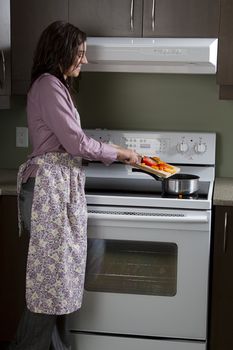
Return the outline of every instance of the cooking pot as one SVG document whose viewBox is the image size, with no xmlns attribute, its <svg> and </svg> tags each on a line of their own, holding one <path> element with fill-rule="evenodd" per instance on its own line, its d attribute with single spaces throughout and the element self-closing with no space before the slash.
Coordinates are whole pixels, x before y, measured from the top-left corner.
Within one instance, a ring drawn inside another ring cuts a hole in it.
<svg viewBox="0 0 233 350">
<path fill-rule="evenodd" d="M 162 190 L 163 194 L 172 195 L 191 195 L 196 193 L 199 189 L 199 176 L 196 175 L 184 174 L 181 173 L 172 175 L 168 178 L 162 178 L 156 175 L 140 169 L 133 168 L 132 171 L 135 172 L 140 172 L 145 173 L 151 176 L 157 180 L 162 182 Z"/>
</svg>

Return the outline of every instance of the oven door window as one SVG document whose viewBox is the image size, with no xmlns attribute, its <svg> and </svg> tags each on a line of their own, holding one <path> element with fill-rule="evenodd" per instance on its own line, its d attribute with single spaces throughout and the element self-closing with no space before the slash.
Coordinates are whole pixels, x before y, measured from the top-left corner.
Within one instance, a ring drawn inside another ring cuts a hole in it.
<svg viewBox="0 0 233 350">
<path fill-rule="evenodd" d="M 178 248 L 176 244 L 172 243 L 151 242 L 107 240 L 99 239 L 88 239 L 88 249 L 85 288 L 88 291 L 102 292 L 123 293 L 146 295 L 167 296 L 175 296 L 177 289 L 177 264 Z"/>
</svg>

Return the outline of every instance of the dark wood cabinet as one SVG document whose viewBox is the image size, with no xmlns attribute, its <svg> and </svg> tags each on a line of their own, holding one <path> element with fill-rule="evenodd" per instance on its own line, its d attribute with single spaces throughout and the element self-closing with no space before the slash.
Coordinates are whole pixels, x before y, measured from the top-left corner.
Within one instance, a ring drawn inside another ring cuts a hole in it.
<svg viewBox="0 0 233 350">
<path fill-rule="evenodd" d="M 28 242 L 27 237 L 24 233 L 20 238 L 18 232 L 17 209 L 17 196 L 0 196 L 0 244 L 1 250 L 0 257 L 1 277 L 0 298 L 1 302 L 0 335 L 0 341 L 9 341 L 14 337 L 20 317 L 25 305 L 25 271 L 26 261 Z"/>
<path fill-rule="evenodd" d="M 143 0 L 88 0 L 90 1 L 82 0 L 69 0 L 69 21 L 81 29 L 86 32 L 88 36 L 102 36 L 137 37 L 141 37 L 142 33 L 142 20 Z"/>
<path fill-rule="evenodd" d="M 219 5 L 219 0 L 122 0 L 69 0 L 69 20 L 74 24 L 80 26 L 80 28 L 87 32 L 88 36 L 97 36 L 150 37 L 217 37 L 218 33 Z"/>
<path fill-rule="evenodd" d="M 232 21 L 233 15 L 233 0 L 221 0 L 220 17 L 219 35 L 218 50 L 218 62 L 217 77 L 217 81 L 220 86 L 220 99 L 233 99 L 233 19 Z"/>
<path fill-rule="evenodd" d="M 209 350 L 227 350 L 233 349 L 232 324 L 233 324 L 233 280 L 232 276 L 233 258 L 233 207 L 219 206 L 214 208 L 215 221 L 214 219 L 213 252 L 211 286 L 210 329 L 209 346 Z"/>
<path fill-rule="evenodd" d="M 168 37 L 202 37 L 206 38 L 219 36 L 218 35 L 219 5 L 219 0 L 144 0 L 143 23 L 143 36 Z"/>
<path fill-rule="evenodd" d="M 11 63 L 10 56 L 11 58 L 10 43 L 10 0 L 5 0 L 0 2 L 0 109 L 3 108 L 3 109 L 10 108 L 10 104 L 11 82 Z"/>
<path fill-rule="evenodd" d="M 26 0 L 21 0 L 19 1 L 11 1 L 11 24 L 12 60 L 12 93 L 17 94 L 26 93 L 28 89 L 29 85 L 34 51 L 39 37 L 44 28 L 55 20 L 63 20 L 68 21 L 68 0 L 42 0 L 38 1 Z"/>
</svg>

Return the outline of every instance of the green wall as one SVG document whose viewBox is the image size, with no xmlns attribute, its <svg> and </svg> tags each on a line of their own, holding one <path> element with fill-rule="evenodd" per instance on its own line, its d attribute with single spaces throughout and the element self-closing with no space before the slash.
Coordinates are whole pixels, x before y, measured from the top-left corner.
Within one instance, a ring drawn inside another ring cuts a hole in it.
<svg viewBox="0 0 233 350">
<path fill-rule="evenodd" d="M 217 176 L 233 177 L 232 153 L 233 149 L 233 101 L 219 101 L 218 96 L 218 89 L 215 76 L 203 75 L 130 74 L 121 73 L 83 73 L 77 85 L 78 90 L 77 103 L 83 127 L 92 128 L 101 128 L 147 130 L 176 130 L 217 132 Z M 29 150 L 15 147 L 15 126 L 26 126 L 26 118 L 25 111 L 26 97 L 12 97 L 12 110 L 0 110 L 1 126 L 0 153 L 0 168 L 15 168 L 24 160 Z"/>
</svg>

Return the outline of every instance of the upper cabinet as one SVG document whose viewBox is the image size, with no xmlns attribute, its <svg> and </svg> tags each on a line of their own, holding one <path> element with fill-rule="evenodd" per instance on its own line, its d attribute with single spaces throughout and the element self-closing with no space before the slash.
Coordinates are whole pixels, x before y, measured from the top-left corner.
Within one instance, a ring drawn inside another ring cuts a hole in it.
<svg viewBox="0 0 233 350">
<path fill-rule="evenodd" d="M 220 19 L 219 35 L 218 54 L 218 64 L 217 81 L 220 86 L 220 99 L 233 99 L 233 19 L 232 21 L 233 15 L 233 0 L 221 0 Z"/>
<path fill-rule="evenodd" d="M 219 2 L 220 0 L 144 0 L 143 17 L 143 36 L 150 37 L 193 37 L 216 38 L 218 35 Z"/>
<path fill-rule="evenodd" d="M 142 22 L 143 0 L 88 0 L 90 1 L 82 0 L 69 0 L 69 18 L 70 22 L 77 26 L 82 30 L 86 32 L 88 36 L 110 36 L 128 37 L 126 36 L 135 37 L 140 37 L 142 33 Z"/>
<path fill-rule="evenodd" d="M 137 37 L 218 37 L 219 0 L 123 0 L 69 0 L 69 18 L 70 22 L 78 26 L 83 30 L 87 32 L 88 36 L 104 36 Z"/>
<path fill-rule="evenodd" d="M 10 40 L 10 0 L 0 1 L 0 108 L 10 108 L 11 80 L 11 74 L 10 53 L 10 49 L 11 45 Z"/>
<path fill-rule="evenodd" d="M 34 51 L 39 37 L 45 27 L 54 21 L 59 20 L 63 20 L 68 21 L 68 0 L 42 0 L 38 1 L 24 0 L 18 1 L 11 1 L 12 31 L 12 92 L 16 94 L 19 93 L 26 93 L 29 85 Z"/>
</svg>

